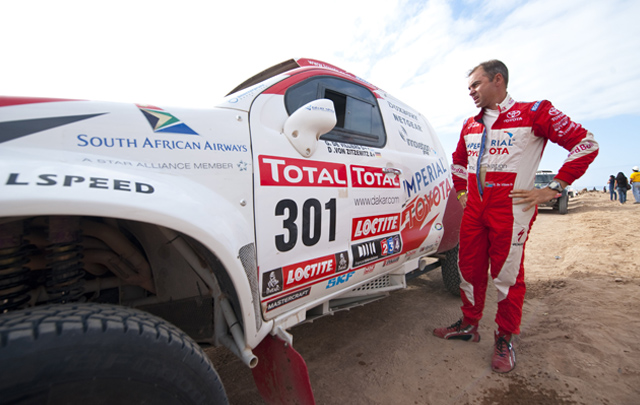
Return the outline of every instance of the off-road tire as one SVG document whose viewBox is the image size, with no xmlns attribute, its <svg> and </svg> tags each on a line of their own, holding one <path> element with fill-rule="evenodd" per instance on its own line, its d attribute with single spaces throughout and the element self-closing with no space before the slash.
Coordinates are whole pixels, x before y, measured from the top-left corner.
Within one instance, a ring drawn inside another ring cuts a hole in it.
<svg viewBox="0 0 640 405">
<path fill-rule="evenodd" d="M 176 327 L 161 319 L 143 311 L 112 305 L 90 304 L 60 304 L 33 308 L 0 315 L 0 404 L 93 404 L 229 404 L 222 383 L 206 354 L 194 341 Z"/>
<path fill-rule="evenodd" d="M 460 295 L 460 286 L 461 280 L 458 265 L 458 255 L 459 245 L 456 245 L 456 247 L 446 252 L 445 253 L 444 258 L 440 258 L 441 266 L 442 278 L 446 289 L 452 294 L 458 296 Z"/>
<path fill-rule="evenodd" d="M 569 198 L 567 194 L 563 194 L 558 200 L 558 206 L 559 214 L 564 215 L 568 213 L 568 202 Z"/>
</svg>

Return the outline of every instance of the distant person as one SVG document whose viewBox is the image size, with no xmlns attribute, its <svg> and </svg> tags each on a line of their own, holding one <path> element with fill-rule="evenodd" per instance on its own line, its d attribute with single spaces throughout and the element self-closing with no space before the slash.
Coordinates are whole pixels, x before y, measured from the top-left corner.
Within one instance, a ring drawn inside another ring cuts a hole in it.
<svg viewBox="0 0 640 405">
<path fill-rule="evenodd" d="M 627 198 L 627 192 L 630 188 L 627 177 L 621 172 L 620 171 L 616 177 L 616 190 L 617 188 L 620 203 L 622 204 L 626 203 Z"/>
<path fill-rule="evenodd" d="M 614 175 L 610 175 L 610 177 L 608 181 L 608 185 L 610 194 L 610 200 L 613 201 L 617 201 L 617 197 L 616 190 L 615 186 L 616 178 Z"/>
<path fill-rule="evenodd" d="M 633 195 L 635 200 L 634 204 L 640 204 L 640 170 L 638 166 L 634 166 L 632 169 L 633 171 L 629 178 L 632 187 Z"/>
<path fill-rule="evenodd" d="M 482 318 L 489 273 L 498 292 L 497 326 L 491 366 L 494 372 L 505 373 L 515 368 L 515 352 L 512 345 L 512 337 L 519 334 L 525 293 L 524 272 L 524 258 L 525 244 L 537 213 L 537 205 L 551 200 L 567 186 L 583 175 L 598 153 L 598 145 L 591 133 L 557 109 L 547 100 L 527 103 L 515 101 L 507 92 L 508 70 L 502 61 L 492 60 L 473 67 L 468 76 L 469 94 L 481 112 L 465 121 L 452 160 L 452 174 L 457 197 L 464 210 L 460 231 L 459 264 L 461 279 L 462 317 L 452 325 L 432 330 L 435 336 L 445 339 L 458 339 L 476 342 L 480 340 L 478 325 Z M 548 141 L 555 142 L 570 152 L 554 179 L 541 189 L 533 187 L 536 172 Z"/>
</svg>

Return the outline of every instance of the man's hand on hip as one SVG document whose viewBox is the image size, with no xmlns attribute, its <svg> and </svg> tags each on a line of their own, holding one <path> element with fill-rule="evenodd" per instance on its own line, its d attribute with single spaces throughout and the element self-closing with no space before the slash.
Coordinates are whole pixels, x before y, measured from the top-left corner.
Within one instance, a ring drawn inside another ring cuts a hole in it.
<svg viewBox="0 0 640 405">
<path fill-rule="evenodd" d="M 512 190 L 508 197 L 514 198 L 514 205 L 523 204 L 529 204 L 522 211 L 527 211 L 534 207 L 538 204 L 545 203 L 556 197 L 558 194 L 558 192 L 547 187 L 543 188 L 539 189 L 536 188 L 529 190 L 516 189 Z"/>
</svg>

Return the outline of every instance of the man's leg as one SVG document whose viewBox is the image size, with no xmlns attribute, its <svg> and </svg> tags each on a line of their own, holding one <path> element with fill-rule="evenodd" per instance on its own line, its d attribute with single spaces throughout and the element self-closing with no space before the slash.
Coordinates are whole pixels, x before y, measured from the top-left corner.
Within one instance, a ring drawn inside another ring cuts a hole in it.
<svg viewBox="0 0 640 405">
<path fill-rule="evenodd" d="M 498 309 L 496 315 L 496 321 L 498 328 L 495 338 L 494 353 L 492 359 L 492 369 L 497 372 L 504 373 L 511 371 L 515 366 L 515 352 L 511 342 L 513 335 L 519 334 L 522 315 L 522 310 L 526 288 L 524 281 L 524 252 L 529 233 L 537 212 L 535 209 L 524 213 L 520 205 L 511 205 L 511 215 L 497 212 L 492 215 L 490 238 L 491 275 L 498 292 Z"/>
<path fill-rule="evenodd" d="M 478 323 L 482 316 L 488 279 L 488 245 L 487 230 L 473 214 L 473 208 L 468 205 L 463 216 L 461 227 L 458 263 L 461 276 L 461 291 L 463 317 L 452 325 L 434 329 L 433 334 L 438 337 L 445 339 L 457 339 L 476 342 L 480 341 L 480 336 L 478 332 Z"/>
<path fill-rule="evenodd" d="M 461 290 L 463 322 L 473 325 L 477 325 L 482 317 L 485 303 L 486 291 L 488 280 L 489 256 L 489 248 L 488 229 L 482 224 L 481 220 L 470 215 L 465 215 L 462 220 L 460 237 L 459 260 L 459 268 L 461 276 Z"/>
</svg>

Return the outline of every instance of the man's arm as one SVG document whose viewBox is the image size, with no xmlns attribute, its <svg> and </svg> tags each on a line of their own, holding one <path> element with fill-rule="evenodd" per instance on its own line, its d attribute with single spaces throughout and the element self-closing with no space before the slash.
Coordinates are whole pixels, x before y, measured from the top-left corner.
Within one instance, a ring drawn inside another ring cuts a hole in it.
<svg viewBox="0 0 640 405">
<path fill-rule="evenodd" d="M 593 136 L 593 134 L 585 129 L 578 123 L 573 122 L 570 118 L 556 108 L 549 102 L 545 100 L 540 103 L 534 122 L 533 128 L 535 135 L 546 138 L 570 151 L 568 156 L 554 179 L 560 183 L 563 189 L 585 173 L 589 166 L 598 155 L 599 147 Z M 536 205 L 549 201 L 557 196 L 557 191 L 546 187 L 541 189 L 525 190 L 512 190 L 510 197 L 516 199 L 513 204 L 528 204 L 522 211 L 527 211 Z"/>
<path fill-rule="evenodd" d="M 541 102 L 534 120 L 533 130 L 536 136 L 543 137 L 561 146 L 570 152 L 557 174 L 555 179 L 571 184 L 585 173 L 587 169 L 597 156 L 599 151 L 599 147 L 592 133 L 588 131 L 578 123 L 574 122 L 566 115 L 554 107 L 550 102 L 545 100 Z"/>
<path fill-rule="evenodd" d="M 464 136 L 464 129 L 469 121 L 465 121 L 455 150 L 452 155 L 452 163 L 451 168 L 452 178 L 458 199 L 463 204 L 463 209 L 466 204 L 466 199 L 468 176 L 467 168 L 468 166 L 468 155 L 466 147 L 466 142 Z"/>
</svg>

